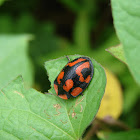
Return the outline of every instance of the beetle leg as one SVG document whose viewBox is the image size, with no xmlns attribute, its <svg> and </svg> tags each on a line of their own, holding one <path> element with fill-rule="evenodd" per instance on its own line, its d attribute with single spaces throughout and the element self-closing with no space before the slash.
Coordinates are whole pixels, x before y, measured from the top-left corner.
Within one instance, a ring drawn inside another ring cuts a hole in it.
<svg viewBox="0 0 140 140">
<path fill-rule="evenodd" d="M 66 93 L 68 100 L 71 96 L 71 95 L 67 93 L 67 95 Z"/>
<path fill-rule="evenodd" d="M 44 92 L 44 94 L 47 94 L 57 96 L 56 94 Z"/>
</svg>

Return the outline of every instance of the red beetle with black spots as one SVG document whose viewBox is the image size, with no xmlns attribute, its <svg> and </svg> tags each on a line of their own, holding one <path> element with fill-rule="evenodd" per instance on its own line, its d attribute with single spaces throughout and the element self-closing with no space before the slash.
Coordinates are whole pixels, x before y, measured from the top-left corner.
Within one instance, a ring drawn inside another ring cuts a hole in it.
<svg viewBox="0 0 140 140">
<path fill-rule="evenodd" d="M 81 94 L 82 94 L 85 89 L 86 89 L 90 82 L 93 76 L 94 70 L 92 62 L 88 57 L 81 57 L 74 59 L 74 60 L 67 63 L 56 78 L 54 82 L 54 87 L 55 91 L 60 98 L 65 99 L 69 99 L 71 97 L 76 97 Z"/>
</svg>

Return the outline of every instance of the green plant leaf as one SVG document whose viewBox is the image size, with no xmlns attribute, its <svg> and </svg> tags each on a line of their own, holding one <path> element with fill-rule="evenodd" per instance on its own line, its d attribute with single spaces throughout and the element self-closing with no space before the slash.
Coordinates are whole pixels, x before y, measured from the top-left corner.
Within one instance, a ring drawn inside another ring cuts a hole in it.
<svg viewBox="0 0 140 140">
<path fill-rule="evenodd" d="M 119 46 L 111 47 L 105 50 L 107 51 L 113 55 L 115 57 L 121 61 L 126 64 L 126 60 L 124 54 L 123 46 L 121 45 L 117 45 Z"/>
<path fill-rule="evenodd" d="M 94 68 L 94 76 L 90 84 L 86 90 L 84 91 L 83 96 L 78 96 L 77 98 L 66 100 L 64 100 L 58 97 L 56 97 L 56 101 L 57 100 L 55 104 L 58 104 L 63 108 L 59 111 L 63 114 L 59 114 L 61 115 L 56 117 L 59 117 L 64 116 L 65 119 L 59 119 L 66 123 L 62 129 L 68 133 L 75 139 L 79 139 L 82 135 L 87 126 L 88 126 L 95 116 L 99 108 L 100 102 L 103 96 L 105 88 L 106 80 L 105 73 L 103 69 L 96 61 L 92 60 Z M 55 94 L 56 94 L 53 86 L 54 81 L 57 76 L 61 70 L 67 63 L 68 61 L 66 57 L 62 57 L 64 58 L 54 59 L 56 60 L 51 60 L 45 63 L 45 66 L 47 70 L 51 84 L 51 88 L 49 91 L 50 93 Z M 69 56 L 69 58 L 72 60 L 78 57 L 81 57 L 78 55 Z"/>
<path fill-rule="evenodd" d="M 33 89 L 27 90 L 24 88 L 22 78 L 18 77 L 5 88 L 0 91 L 0 139 L 12 138 L 13 140 L 20 139 L 35 139 L 42 140 L 62 138 L 70 140 L 71 139 L 75 139 L 70 135 L 71 129 L 68 133 L 64 131 L 66 129 L 70 129 L 72 125 L 68 125 L 68 128 L 67 128 L 67 124 L 63 124 L 63 120 L 65 122 L 66 119 L 64 115 L 61 115 L 61 118 L 57 118 L 61 109 L 57 109 L 57 105 L 56 103 L 57 99 L 55 96 L 42 94 Z M 57 102 L 58 104 L 59 106 L 59 102 Z"/>
<path fill-rule="evenodd" d="M 114 133 L 110 134 L 107 138 L 104 139 L 107 140 L 140 140 L 140 130 L 133 130 L 126 132 L 122 132 Z"/>
<path fill-rule="evenodd" d="M 139 55 L 140 49 L 140 12 L 140 1 L 138 0 L 133 0 L 135 1 L 129 0 L 112 0 L 112 9 L 114 21 L 115 28 L 119 38 L 123 46 L 124 50 L 125 58 L 131 72 L 138 84 L 140 84 L 140 64 L 139 66 L 140 59 Z"/>
<path fill-rule="evenodd" d="M 92 61 L 95 69 L 94 77 L 86 91 L 85 90 L 84 95 L 73 99 L 65 100 L 62 99 L 57 96 L 50 94 L 43 94 L 33 89 L 25 89 L 23 81 L 21 77 L 18 77 L 0 91 L 0 139 L 9 139 L 9 136 L 12 140 L 23 139 L 28 139 L 32 140 L 36 139 L 41 140 L 45 140 L 49 139 L 54 140 L 60 139 L 71 140 L 78 140 L 82 134 L 85 129 L 93 119 L 96 114 L 100 104 L 100 102 L 104 92 L 106 80 L 104 71 L 101 66 L 94 61 Z M 46 62 L 46 65 L 52 82 L 56 75 L 59 71 L 62 65 L 64 65 L 67 61 L 65 57 L 58 59 Z M 74 58 L 77 56 L 72 56 L 69 58 Z M 51 91 L 54 91 L 53 87 Z"/>
<path fill-rule="evenodd" d="M 28 42 L 31 37 L 30 35 L 0 35 L 0 89 L 5 86 L 12 80 L 19 75 L 23 75 L 23 79 L 24 78 L 26 83 L 30 86 L 33 82 L 33 72 L 31 63 L 28 56 Z"/>
</svg>

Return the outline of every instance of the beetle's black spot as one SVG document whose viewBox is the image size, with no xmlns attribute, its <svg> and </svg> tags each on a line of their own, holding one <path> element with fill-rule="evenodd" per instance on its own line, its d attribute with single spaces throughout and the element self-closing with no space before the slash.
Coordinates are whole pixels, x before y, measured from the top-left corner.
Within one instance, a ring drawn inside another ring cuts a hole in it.
<svg viewBox="0 0 140 140">
<path fill-rule="evenodd" d="M 81 72 L 85 80 L 88 76 L 89 75 L 91 74 L 91 69 L 89 68 L 84 68 L 84 70 L 83 68 Z"/>
</svg>

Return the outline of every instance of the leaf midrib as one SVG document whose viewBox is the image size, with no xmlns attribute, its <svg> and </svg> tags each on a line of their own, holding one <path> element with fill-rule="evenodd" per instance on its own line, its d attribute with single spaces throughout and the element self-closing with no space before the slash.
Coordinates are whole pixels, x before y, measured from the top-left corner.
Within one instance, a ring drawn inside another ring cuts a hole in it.
<svg viewBox="0 0 140 140">
<path fill-rule="evenodd" d="M 59 130 L 61 131 L 70 137 L 74 140 L 76 139 L 70 135 L 62 129 L 61 129 L 57 126 L 54 124 L 43 118 L 37 114 L 28 110 L 23 110 L 15 108 L 16 109 L 12 109 L 12 112 L 14 110 L 26 112 L 31 113 L 33 115 L 34 115 L 48 123 L 49 123 L 55 127 Z"/>
<path fill-rule="evenodd" d="M 54 124 L 43 118 L 37 114 L 36 115 L 33 111 L 32 113 L 31 110 L 28 100 L 27 102 L 29 106 L 30 111 L 28 110 L 24 110 L 15 108 L 11 108 L 12 112 L 14 110 L 25 111 L 23 112 L 28 112 L 35 115 L 45 121 L 49 123 L 58 129 L 63 132 L 67 135 L 71 137 L 71 138 L 75 140 L 76 138 L 73 137 L 67 133 L 62 129 L 61 129 L 57 126 Z M 70 122 L 71 126 L 73 130 L 74 133 L 74 130 L 71 123 L 69 116 L 68 117 L 68 118 Z M 4 94 L 6 98 L 10 101 L 8 97 L 7 98 L 6 94 Z M 65 109 L 67 113 L 67 110 L 65 106 L 63 106 Z M 1 89 L 0 91 L 4 93 Z M 58 101 L 62 104 L 63 105 L 62 102 Z M 25 98 L 27 101 L 26 97 Z M 0 108 L 0 110 L 1 110 L 1 109 Z M 76 135 L 75 134 L 75 136 L 76 136 Z"/>
</svg>

